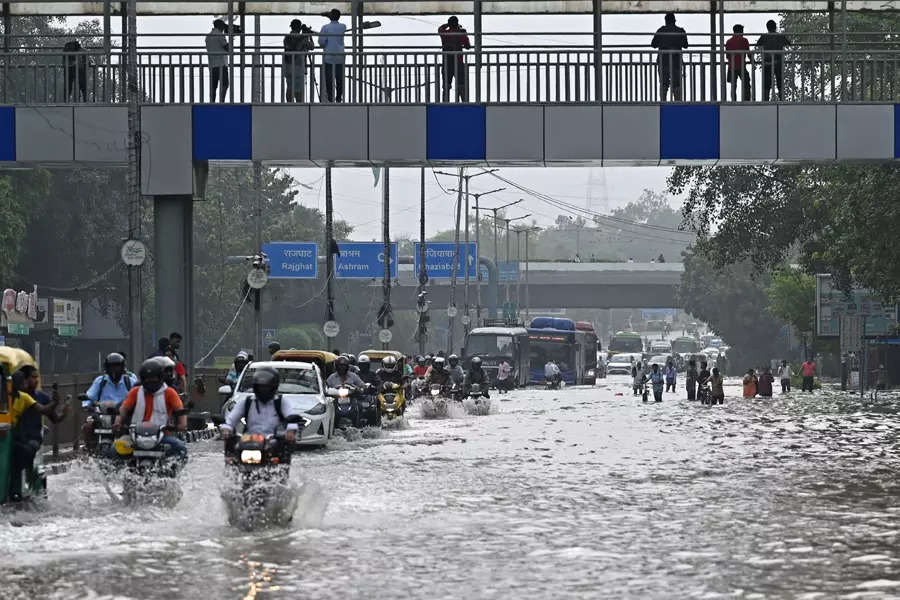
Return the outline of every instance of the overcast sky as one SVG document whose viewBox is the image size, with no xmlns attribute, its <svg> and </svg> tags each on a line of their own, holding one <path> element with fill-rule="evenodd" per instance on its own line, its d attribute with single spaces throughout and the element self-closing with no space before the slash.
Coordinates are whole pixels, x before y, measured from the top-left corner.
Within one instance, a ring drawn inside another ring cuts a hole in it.
<svg viewBox="0 0 900 600">
<path fill-rule="evenodd" d="M 558 199 L 603 213 L 637 199 L 644 188 L 663 192 L 670 167 L 582 167 L 578 168 L 502 168 L 499 174 L 522 185 Z M 337 216 L 354 226 L 356 240 L 381 239 L 381 189 L 374 187 L 372 169 L 334 169 L 334 203 Z M 546 34 L 550 32 L 591 32 L 591 16 L 488 16 L 483 19 L 484 45 L 557 43 L 565 38 Z M 391 228 L 396 236 L 418 236 L 419 189 L 419 169 L 397 168 L 391 170 Z M 654 32 L 663 22 L 662 14 L 652 15 L 604 15 L 605 43 L 649 44 L 649 35 L 611 35 L 615 33 Z M 430 234 L 453 226 L 455 196 L 443 194 L 429 168 L 426 172 L 426 230 Z M 513 189 L 483 198 L 483 206 L 498 206 L 521 198 L 525 201 L 509 210 L 512 217 L 530 213 L 538 225 L 551 225 L 561 210 Z M 138 30 L 145 33 L 206 34 L 211 26 L 211 17 L 141 17 Z M 388 33 L 434 33 L 444 17 L 398 17 L 379 17 L 383 27 L 369 32 Z M 313 189 L 301 188 L 301 203 L 324 210 L 323 169 L 290 169 L 296 179 Z M 765 28 L 764 22 L 775 15 L 758 13 L 742 15 L 726 15 L 726 32 L 736 23 L 743 24 L 751 43 Z M 278 45 L 290 22 L 290 16 L 261 18 L 261 33 L 272 35 L 264 40 L 264 45 Z M 677 20 L 690 33 L 708 32 L 710 18 L 705 15 L 684 15 Z M 508 186 L 488 175 L 471 180 L 470 193 Z M 180 46 L 203 46 L 203 37 L 182 37 L 174 42 Z M 440 44 L 436 38 L 406 38 L 411 42 L 421 45 Z M 535 32 L 513 38 L 488 34 L 503 32 Z M 326 18 L 305 19 L 315 29 L 326 23 Z M 366 44 L 397 43 L 397 39 L 386 40 L 374 37 Z M 456 182 L 451 177 L 441 177 L 444 188 L 454 187 Z M 142 38 L 141 45 L 160 44 L 160 38 Z M 461 24 L 471 30 L 471 16 L 460 15 Z M 112 20 L 114 32 L 119 33 L 120 18 Z M 248 33 L 252 32 L 252 18 L 248 18 Z M 680 199 L 672 198 L 673 205 L 677 205 Z M 589 43 L 589 36 L 578 43 Z"/>
</svg>

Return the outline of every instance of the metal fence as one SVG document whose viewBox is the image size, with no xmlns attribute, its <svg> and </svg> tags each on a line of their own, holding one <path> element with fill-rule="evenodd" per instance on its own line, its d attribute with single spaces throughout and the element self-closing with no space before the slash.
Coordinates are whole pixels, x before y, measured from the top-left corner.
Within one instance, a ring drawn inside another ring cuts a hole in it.
<svg viewBox="0 0 900 600">
<path fill-rule="evenodd" d="M 597 52 L 583 47 L 524 48 L 483 50 L 480 55 L 420 50 L 372 50 L 344 55 L 343 103 L 429 103 L 452 102 L 510 103 L 568 103 L 591 102 L 630 103 L 678 100 L 685 102 L 745 101 L 822 102 L 893 102 L 900 99 L 900 50 L 856 49 L 846 51 L 825 49 L 791 50 L 764 58 L 757 52 L 742 56 L 706 49 L 663 55 L 645 48 L 617 48 Z M 0 52 L 0 102 L 7 104 L 63 103 L 68 102 L 124 103 L 125 54 L 120 52 L 73 54 L 49 52 Z M 227 70 L 229 83 L 225 102 L 252 103 L 258 88 L 261 103 L 280 103 L 290 101 L 327 102 L 321 53 L 291 55 L 302 68 L 284 68 L 285 52 L 266 49 L 233 55 Z M 212 103 L 212 71 L 203 50 L 145 51 L 138 54 L 140 91 L 147 103 Z M 663 93 L 666 73 L 671 78 L 665 98 Z M 290 84 L 296 89 L 292 99 L 287 97 Z"/>
</svg>

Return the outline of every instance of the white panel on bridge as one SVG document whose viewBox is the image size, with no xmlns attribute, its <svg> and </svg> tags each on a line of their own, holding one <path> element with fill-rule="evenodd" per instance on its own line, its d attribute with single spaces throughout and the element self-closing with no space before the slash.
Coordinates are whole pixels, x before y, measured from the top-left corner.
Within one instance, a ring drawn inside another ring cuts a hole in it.
<svg viewBox="0 0 900 600">
<path fill-rule="evenodd" d="M 641 105 L 633 106 L 609 105 L 603 107 L 603 164 L 658 164 L 660 155 L 660 105 Z"/>
<path fill-rule="evenodd" d="M 75 135 L 74 160 L 82 162 L 113 163 L 124 163 L 128 161 L 128 107 L 100 106 L 76 106 L 74 110 L 74 129 Z"/>
<path fill-rule="evenodd" d="M 368 156 L 368 112 L 366 106 L 352 105 L 314 105 L 310 107 L 310 160 L 356 161 L 366 160 Z"/>
<path fill-rule="evenodd" d="M 141 167 L 142 194 L 147 195 L 184 195 L 193 194 L 193 176 L 192 109 L 190 105 L 155 106 L 141 107 L 142 146 Z"/>
<path fill-rule="evenodd" d="M 20 162 L 68 162 L 73 160 L 74 154 L 73 110 L 71 106 L 20 107 L 16 107 L 15 114 L 16 133 L 15 137 L 16 149 L 16 160 Z"/>
<path fill-rule="evenodd" d="M 427 140 L 427 119 L 425 106 L 386 106 L 374 105 L 369 107 L 369 134 L 368 139 L 369 159 L 376 162 L 422 164 L 426 162 L 427 156 L 426 144 Z"/>
<path fill-rule="evenodd" d="M 543 106 L 486 106 L 486 159 L 489 164 L 517 162 L 533 165 L 544 161 L 544 121 Z"/>
<path fill-rule="evenodd" d="M 837 105 L 837 159 L 842 160 L 890 160 L 894 158 L 894 105 L 890 104 L 881 105 L 873 104 L 849 105 Z"/>
<path fill-rule="evenodd" d="M 602 107 L 595 105 L 547 105 L 545 109 L 545 163 L 598 162 L 602 161 Z"/>
<path fill-rule="evenodd" d="M 310 110 L 308 105 L 256 105 L 252 107 L 251 125 L 252 129 L 252 156 L 254 160 L 273 161 L 281 161 L 295 163 L 309 160 L 310 152 Z"/>
<path fill-rule="evenodd" d="M 728 162 L 737 163 L 746 162 L 775 161 L 778 157 L 778 110 L 776 105 L 748 105 L 721 105 L 719 110 L 720 128 L 720 162 Z"/>
<path fill-rule="evenodd" d="M 778 131 L 779 157 L 780 161 L 834 161 L 836 154 L 836 114 L 834 105 L 779 105 Z"/>
</svg>

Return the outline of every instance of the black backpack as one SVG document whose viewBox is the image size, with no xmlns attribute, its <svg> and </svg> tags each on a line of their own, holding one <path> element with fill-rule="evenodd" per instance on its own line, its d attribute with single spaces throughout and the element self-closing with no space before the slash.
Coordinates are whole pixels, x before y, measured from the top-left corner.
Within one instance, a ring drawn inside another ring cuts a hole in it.
<svg viewBox="0 0 900 600">
<path fill-rule="evenodd" d="M 286 424 L 286 420 L 282 411 L 282 396 L 277 394 L 273 400 L 277 415 L 282 424 Z M 248 396 L 246 399 L 244 413 L 244 420 L 246 424 L 249 415 L 251 404 L 256 398 L 253 396 Z"/>
</svg>

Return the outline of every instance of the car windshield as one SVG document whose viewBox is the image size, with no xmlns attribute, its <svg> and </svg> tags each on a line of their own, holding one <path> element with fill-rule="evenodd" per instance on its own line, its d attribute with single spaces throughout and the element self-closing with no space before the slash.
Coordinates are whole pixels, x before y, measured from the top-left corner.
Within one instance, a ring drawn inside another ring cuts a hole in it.
<svg viewBox="0 0 900 600">
<path fill-rule="evenodd" d="M 317 394 L 320 392 L 317 375 L 314 369 L 307 368 L 285 367 L 277 367 L 280 378 L 280 382 L 278 392 L 284 394 Z M 239 392 L 247 392 L 252 391 L 252 382 L 255 369 L 251 366 L 246 369 L 241 380 L 239 388 Z"/>
</svg>

